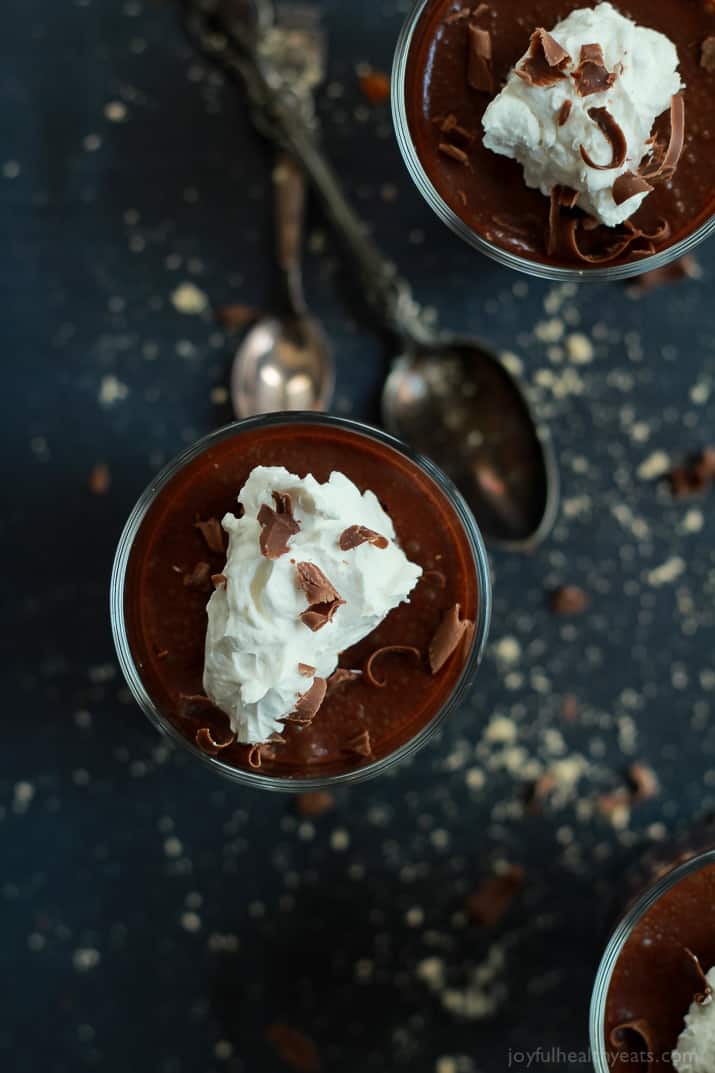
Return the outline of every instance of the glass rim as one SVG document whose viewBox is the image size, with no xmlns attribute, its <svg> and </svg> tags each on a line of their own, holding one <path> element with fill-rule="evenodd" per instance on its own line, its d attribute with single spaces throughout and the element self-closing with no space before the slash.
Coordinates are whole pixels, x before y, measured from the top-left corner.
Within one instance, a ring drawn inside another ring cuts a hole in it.
<svg viewBox="0 0 715 1073">
<path fill-rule="evenodd" d="M 605 1009 L 612 976 L 621 953 L 633 930 L 652 906 L 666 893 L 688 875 L 699 870 L 707 865 L 715 863 L 715 847 L 697 854 L 663 874 L 629 907 L 611 934 L 597 971 L 589 1009 L 589 1036 L 592 1059 L 595 1073 L 613 1073 L 606 1057 L 605 1024 Z"/>
<path fill-rule="evenodd" d="M 416 0 L 414 7 L 404 23 L 396 44 L 391 77 L 391 110 L 397 143 L 411 179 L 432 210 L 449 229 L 465 242 L 501 265 L 532 276 L 556 282 L 587 282 L 622 281 L 663 267 L 689 253 L 715 231 L 715 212 L 695 230 L 667 248 L 637 260 L 611 266 L 572 268 L 547 264 L 515 254 L 488 240 L 466 224 L 451 208 L 436 189 L 424 168 L 415 148 L 408 121 L 405 97 L 406 72 L 413 36 L 426 8 L 434 0 Z"/>
<path fill-rule="evenodd" d="M 110 616 L 114 643 L 121 670 L 134 699 L 155 728 L 214 770 L 234 782 L 259 788 L 294 793 L 321 790 L 364 781 L 383 772 L 416 753 L 454 711 L 472 684 L 486 647 L 491 616 L 492 600 L 491 580 L 486 548 L 481 533 L 468 505 L 455 485 L 434 462 L 387 433 L 359 421 L 306 411 L 272 413 L 231 422 L 200 438 L 176 454 L 147 485 L 132 509 L 120 536 L 113 563 L 110 585 Z M 408 741 L 388 755 L 356 769 L 334 775 L 317 775 L 309 778 L 272 776 L 235 767 L 207 754 L 182 734 L 159 709 L 144 686 L 130 649 L 125 621 L 124 588 L 130 555 L 142 522 L 159 494 L 181 469 L 213 445 L 252 429 L 288 424 L 328 425 L 361 435 L 390 447 L 412 462 L 435 483 L 445 496 L 460 522 L 472 554 L 477 580 L 477 614 L 471 648 L 459 678 L 447 699 L 427 723 Z"/>
</svg>

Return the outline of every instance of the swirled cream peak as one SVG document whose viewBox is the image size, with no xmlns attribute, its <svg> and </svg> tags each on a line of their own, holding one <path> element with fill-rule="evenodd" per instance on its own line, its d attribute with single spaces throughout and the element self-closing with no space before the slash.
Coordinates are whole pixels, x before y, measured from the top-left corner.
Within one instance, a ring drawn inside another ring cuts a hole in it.
<svg viewBox="0 0 715 1073">
<path fill-rule="evenodd" d="M 282 467 L 255 467 L 237 497 L 244 511 L 241 518 L 228 513 L 221 522 L 230 539 L 221 583 L 209 600 L 203 683 L 207 696 L 230 717 L 232 729 L 242 743 L 261 743 L 285 729 L 285 720 L 309 723 L 325 694 L 324 682 L 337 667 L 339 654 L 372 632 L 393 608 L 406 599 L 422 573 L 421 567 L 409 561 L 397 543 L 393 523 L 372 491 L 361 492 L 343 473 L 333 472 L 324 484 L 310 475 L 301 479 Z"/>
<path fill-rule="evenodd" d="M 652 150 L 651 135 L 656 118 L 669 108 L 672 99 L 682 88 L 676 46 L 662 33 L 640 26 L 618 12 L 609 2 L 576 10 L 549 31 L 535 30 L 529 49 L 516 64 L 501 92 L 491 102 L 483 115 L 484 145 L 493 152 L 516 159 L 523 167 L 525 184 L 548 196 L 555 187 L 566 187 L 578 194 L 577 206 L 606 226 L 616 226 L 632 216 L 652 188 L 638 173 L 642 161 Z"/>
</svg>

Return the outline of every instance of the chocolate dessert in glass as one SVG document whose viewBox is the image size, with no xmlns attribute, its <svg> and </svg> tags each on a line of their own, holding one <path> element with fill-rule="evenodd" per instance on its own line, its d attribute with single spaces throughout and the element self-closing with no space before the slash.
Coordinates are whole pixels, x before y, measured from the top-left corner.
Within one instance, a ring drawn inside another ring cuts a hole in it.
<svg viewBox="0 0 715 1073">
<path fill-rule="evenodd" d="M 169 464 L 141 496 L 120 538 L 112 576 L 111 608 L 114 637 L 123 672 L 138 703 L 156 726 L 227 777 L 272 789 L 315 789 L 374 776 L 417 750 L 459 703 L 475 674 L 487 638 L 491 601 L 487 556 L 478 528 L 459 492 L 435 465 L 384 433 L 354 422 L 311 414 L 271 414 L 230 425 L 202 439 Z"/>
<path fill-rule="evenodd" d="M 626 1068 L 651 1073 L 711 1073 L 715 1068 L 715 1004 L 712 997 L 715 986 L 715 850 L 681 853 L 669 863 L 656 862 L 648 886 L 631 904 L 610 938 L 597 975 L 591 1004 L 590 1023 L 591 1044 L 595 1073 L 605 1073 Z"/>
<path fill-rule="evenodd" d="M 458 0 L 419 0 L 400 36 L 393 69 L 392 100 L 397 139 L 413 180 L 438 216 L 466 241 L 502 264 L 551 279 L 617 279 L 653 270 L 685 254 L 715 229 L 715 137 L 712 102 L 715 91 L 715 6 L 711 0 L 632 0 L 588 4 L 578 0 L 491 0 L 466 4 Z"/>
</svg>

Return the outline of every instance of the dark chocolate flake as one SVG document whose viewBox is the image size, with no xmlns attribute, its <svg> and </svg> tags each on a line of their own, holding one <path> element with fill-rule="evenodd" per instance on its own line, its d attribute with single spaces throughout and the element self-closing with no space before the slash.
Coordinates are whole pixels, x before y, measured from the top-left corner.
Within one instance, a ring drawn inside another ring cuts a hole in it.
<svg viewBox="0 0 715 1073">
<path fill-rule="evenodd" d="M 311 724 L 325 697 L 328 684 L 324 678 L 316 677 L 309 689 L 298 697 L 293 711 L 285 718 L 285 722 L 306 726 Z"/>
<path fill-rule="evenodd" d="M 448 142 L 440 142 L 438 145 L 438 150 L 445 155 L 453 159 L 459 163 L 465 165 L 469 164 L 469 158 L 466 152 L 462 149 Z"/>
<path fill-rule="evenodd" d="M 365 665 L 365 676 L 370 685 L 380 688 L 384 688 L 387 684 L 387 679 L 379 679 L 375 676 L 373 668 L 376 660 L 386 655 L 392 654 L 411 655 L 421 661 L 421 654 L 419 649 L 413 646 L 403 645 L 390 645 L 381 647 L 371 654 Z"/>
<path fill-rule="evenodd" d="M 613 198 L 616 205 L 620 205 L 634 196 L 643 193 L 649 194 L 654 189 L 652 185 L 645 180 L 641 175 L 628 171 L 619 176 L 614 182 L 612 190 Z"/>
<path fill-rule="evenodd" d="M 203 537 L 209 550 L 213 553 L 218 554 L 224 554 L 225 548 L 224 537 L 224 533 L 219 521 L 214 516 L 205 521 L 197 520 L 194 524 Z"/>
<path fill-rule="evenodd" d="M 609 163 L 603 164 L 598 164 L 594 162 L 583 145 L 579 147 L 581 156 L 585 163 L 594 170 L 608 170 L 621 167 L 626 159 L 627 149 L 627 142 L 624 132 L 612 114 L 604 107 L 595 107 L 588 110 L 588 115 L 596 124 L 609 142 L 611 149 L 611 159 Z"/>
<path fill-rule="evenodd" d="M 434 119 L 442 133 L 448 135 L 452 142 L 458 141 L 464 143 L 467 147 L 475 141 L 476 137 L 475 133 L 460 125 L 457 120 L 455 115 L 451 113 L 445 116 Z"/>
<path fill-rule="evenodd" d="M 693 1001 L 699 1005 L 703 1005 L 711 1000 L 713 992 L 702 966 L 699 958 L 693 951 L 684 946 L 684 952 L 692 963 L 702 988 L 702 990 L 693 994 Z"/>
<path fill-rule="evenodd" d="M 524 869 L 517 865 L 509 865 L 503 872 L 484 878 L 475 893 L 467 898 L 467 911 L 474 920 L 488 927 L 494 926 L 505 914 L 523 884 L 525 876 Z"/>
<path fill-rule="evenodd" d="M 691 455 L 681 465 L 674 467 L 667 476 L 673 498 L 679 499 L 701 494 L 708 489 L 711 484 L 715 483 L 715 448 L 707 448 L 702 451 Z"/>
<path fill-rule="evenodd" d="M 311 677 L 315 674 L 316 668 L 313 666 L 300 662 L 299 661 L 298 667 L 299 674 L 306 677 Z"/>
<path fill-rule="evenodd" d="M 213 736 L 210 728 L 205 726 L 197 729 L 195 739 L 197 746 L 204 752 L 212 756 L 216 756 L 221 751 L 231 746 L 236 740 L 236 736 L 232 731 L 226 740 L 222 741 L 216 741 Z"/>
<path fill-rule="evenodd" d="M 362 677 L 362 671 L 353 669 L 339 667 L 327 678 L 327 696 L 329 696 L 346 684 Z"/>
<path fill-rule="evenodd" d="M 273 733 L 267 742 L 253 744 L 248 755 L 248 761 L 249 767 L 256 769 L 260 769 L 264 760 L 273 760 L 277 756 L 278 748 L 281 744 L 285 744 L 286 740 L 279 734 Z"/>
<path fill-rule="evenodd" d="M 339 547 L 345 551 L 355 548 L 362 544 L 367 542 L 378 548 L 383 549 L 387 548 L 389 543 L 388 539 L 376 532 L 362 525 L 353 525 L 344 530 L 339 539 Z"/>
<path fill-rule="evenodd" d="M 559 127 L 564 126 L 571 114 L 572 110 L 572 103 L 570 99 L 565 99 L 562 104 L 557 115 L 557 122 Z"/>
<path fill-rule="evenodd" d="M 207 562 L 199 561 L 194 567 L 191 573 L 185 574 L 183 578 L 184 587 L 193 589 L 202 592 L 210 592 L 212 587 L 211 582 L 212 575 L 210 566 Z"/>
<path fill-rule="evenodd" d="M 616 1025 L 611 1031 L 609 1037 L 610 1044 L 618 1049 L 618 1054 L 622 1056 L 630 1053 L 637 1054 L 644 1052 L 651 1054 L 655 1053 L 653 1032 L 649 1021 L 644 1018 L 639 1018 Z M 631 1046 L 628 1048 L 629 1036 L 631 1037 Z M 618 1058 L 616 1064 L 620 1064 Z M 634 1035 L 637 1039 L 633 1040 Z"/>
<path fill-rule="evenodd" d="M 438 673 L 457 650 L 464 642 L 474 624 L 469 620 L 460 618 L 460 604 L 456 604 L 445 612 L 439 625 L 429 645 L 428 656 L 430 667 L 433 675 Z"/>
<path fill-rule="evenodd" d="M 494 83 L 492 63 L 492 41 L 490 31 L 471 24 L 468 28 L 468 58 L 467 79 L 469 86 L 478 91 L 492 95 L 494 91 Z"/>
<path fill-rule="evenodd" d="M 533 32 L 530 39 L 530 44 L 526 57 L 521 65 L 515 69 L 515 73 L 526 82 L 535 86 L 544 87 L 551 85 L 566 77 L 564 72 L 570 61 L 569 53 L 542 27 Z"/>
<path fill-rule="evenodd" d="M 332 584 L 318 567 L 308 562 L 297 562 L 296 567 L 298 578 L 298 583 L 306 595 L 309 605 L 306 611 L 302 612 L 300 616 L 301 621 L 314 632 L 320 629 L 332 620 L 339 607 L 345 604 Z"/>
<path fill-rule="evenodd" d="M 272 496 L 276 505 L 275 510 L 264 503 L 258 512 L 257 519 L 261 527 L 261 531 L 259 540 L 261 552 L 266 558 L 273 560 L 277 559 L 288 552 L 288 540 L 300 530 L 300 524 L 293 516 L 291 496 L 287 493 L 273 491 Z"/>
<path fill-rule="evenodd" d="M 581 97 L 585 97 L 592 94 L 606 92 L 616 81 L 617 75 L 615 71 L 609 72 L 605 65 L 601 44 L 588 44 L 581 47 L 579 66 L 573 75 L 577 91 Z"/>
<path fill-rule="evenodd" d="M 354 736 L 347 741 L 344 746 L 344 751 L 366 758 L 371 758 L 373 754 L 369 731 L 365 729 Z"/>
<path fill-rule="evenodd" d="M 683 93 L 679 93 L 671 98 L 671 103 L 669 116 L 670 122 L 670 132 L 668 144 L 664 151 L 662 147 L 654 153 L 650 164 L 639 173 L 646 179 L 653 182 L 666 182 L 672 179 L 678 164 L 684 143 L 685 125 L 685 109 Z"/>
<path fill-rule="evenodd" d="M 268 1039 L 282 1061 L 300 1073 L 320 1073 L 321 1067 L 320 1056 L 313 1040 L 300 1031 L 285 1024 L 275 1023 L 270 1026 L 267 1032 Z"/>
</svg>

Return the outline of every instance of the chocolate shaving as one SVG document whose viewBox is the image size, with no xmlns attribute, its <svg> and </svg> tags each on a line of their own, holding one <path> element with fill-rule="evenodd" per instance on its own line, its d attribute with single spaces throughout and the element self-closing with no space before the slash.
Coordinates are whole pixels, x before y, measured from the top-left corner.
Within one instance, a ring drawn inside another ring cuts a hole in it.
<svg viewBox="0 0 715 1073">
<path fill-rule="evenodd" d="M 547 253 L 551 256 L 557 252 L 561 243 L 562 221 L 561 207 L 569 209 L 573 208 L 577 202 L 579 196 L 578 192 L 568 187 L 560 185 L 555 185 L 550 192 L 550 200 L 547 239 Z"/>
<path fill-rule="evenodd" d="M 264 759 L 269 760 L 275 759 L 278 745 L 285 744 L 286 740 L 279 734 L 273 733 L 267 742 L 253 744 L 248 755 L 248 763 L 251 768 L 256 769 L 260 769 Z"/>
<path fill-rule="evenodd" d="M 297 809 L 301 816 L 308 818 L 315 818 L 331 810 L 335 807 L 335 799 L 333 794 L 327 791 L 315 791 L 313 792 L 306 792 L 299 795 L 297 801 Z"/>
<path fill-rule="evenodd" d="M 373 666 L 376 659 L 388 654 L 399 654 L 412 655 L 421 661 L 421 654 L 418 648 L 413 646 L 401 645 L 391 645 L 381 647 L 371 654 L 366 663 L 364 671 L 367 681 L 373 686 L 379 688 L 383 688 L 388 684 L 386 679 L 378 680 L 373 673 Z"/>
<path fill-rule="evenodd" d="M 470 24 L 468 28 L 468 58 L 467 79 L 469 86 L 478 91 L 492 95 L 494 91 L 494 83 L 492 63 L 492 43 L 490 31 Z"/>
<path fill-rule="evenodd" d="M 198 529 L 203 537 L 209 550 L 213 553 L 218 554 L 223 554 L 225 550 L 224 535 L 220 522 L 214 516 L 205 521 L 198 520 L 194 523 L 194 527 Z"/>
<path fill-rule="evenodd" d="M 470 8 L 465 7 L 456 11 L 445 17 L 443 21 L 445 25 L 450 25 L 463 20 L 470 16 Z"/>
<path fill-rule="evenodd" d="M 605 66 L 602 48 L 600 44 L 588 44 L 581 47 L 579 67 L 573 74 L 578 94 L 583 97 L 593 94 L 607 91 L 616 81 L 617 75 L 615 71 L 609 72 Z"/>
<path fill-rule="evenodd" d="M 314 632 L 320 629 L 332 620 L 338 608 L 345 604 L 331 583 L 317 566 L 308 562 L 299 562 L 296 566 L 298 577 L 298 583 L 306 595 L 309 605 L 308 609 L 300 614 L 300 620 Z"/>
<path fill-rule="evenodd" d="M 654 189 L 652 185 L 645 180 L 641 175 L 628 171 L 619 176 L 615 181 L 612 188 L 613 199 L 616 205 L 620 205 L 635 195 L 642 193 L 648 194 Z"/>
<path fill-rule="evenodd" d="M 429 645 L 428 656 L 430 667 L 433 675 L 438 673 L 464 640 L 466 635 L 473 624 L 470 620 L 460 619 L 460 605 L 456 604 L 445 612 L 439 625 Z"/>
<path fill-rule="evenodd" d="M 581 156 L 585 163 L 594 170 L 608 170 L 621 167 L 626 159 L 627 149 L 627 141 L 622 129 L 616 120 L 605 107 L 596 107 L 588 109 L 588 115 L 595 122 L 610 144 L 612 153 L 610 162 L 606 164 L 598 164 L 593 161 L 583 145 L 579 147 Z"/>
<path fill-rule="evenodd" d="M 366 542 L 368 542 L 378 548 L 383 549 L 388 547 L 389 541 L 385 537 L 374 531 L 362 525 L 353 525 L 343 531 L 339 539 L 339 547 L 345 551 L 350 550 Z"/>
<path fill-rule="evenodd" d="M 302 1073 L 320 1073 L 322 1063 L 314 1041 L 298 1030 L 283 1024 L 275 1023 L 268 1028 L 267 1035 L 268 1039 L 283 1062 Z"/>
<path fill-rule="evenodd" d="M 462 149 L 448 142 L 440 142 L 438 145 L 438 150 L 461 164 L 466 165 L 470 162 L 467 153 Z"/>
<path fill-rule="evenodd" d="M 354 681 L 362 677 L 362 671 L 339 667 L 327 678 L 327 696 L 329 696 L 341 687 L 349 682 Z"/>
<path fill-rule="evenodd" d="M 663 151 L 661 145 L 659 154 L 660 159 L 653 158 L 650 165 L 640 172 L 643 178 L 652 181 L 667 182 L 673 177 L 683 148 L 685 125 L 685 109 L 683 93 L 679 93 L 671 98 L 670 115 L 670 134 L 667 148 Z"/>
<path fill-rule="evenodd" d="M 704 40 L 701 47 L 700 66 L 704 69 L 710 72 L 715 71 L 715 36 L 711 35 Z"/>
<path fill-rule="evenodd" d="M 284 722 L 307 726 L 311 724 L 325 697 L 328 684 L 324 678 L 316 677 L 309 689 L 298 697 L 293 711 L 285 718 Z"/>
<path fill-rule="evenodd" d="M 298 666 L 299 674 L 306 677 L 311 677 L 315 674 L 316 668 L 310 665 L 300 662 L 299 661 Z"/>
<path fill-rule="evenodd" d="M 236 734 L 231 732 L 228 739 L 219 743 L 213 738 L 210 727 L 201 727 L 196 731 L 195 740 L 198 747 L 204 752 L 212 756 L 216 756 L 220 751 L 229 747 L 236 741 Z"/>
<path fill-rule="evenodd" d="M 370 759 L 373 755 L 369 731 L 365 729 L 346 742 L 344 746 L 345 751 Z"/>
<path fill-rule="evenodd" d="M 260 540 L 261 553 L 267 558 L 273 560 L 277 559 L 288 552 L 288 539 L 299 531 L 301 525 L 293 516 L 291 496 L 287 493 L 273 491 L 272 496 L 276 505 L 275 510 L 263 503 L 258 513 L 257 519 L 261 527 Z"/>
<path fill-rule="evenodd" d="M 211 581 L 215 589 L 221 588 L 225 590 L 227 589 L 227 585 L 228 579 L 225 574 L 219 573 L 211 575 Z"/>
<path fill-rule="evenodd" d="M 535 86 L 542 87 L 548 86 L 566 77 L 564 70 L 570 62 L 570 56 L 544 28 L 539 28 L 532 33 L 527 55 L 523 63 L 515 69 L 515 73 L 526 82 Z"/>
<path fill-rule="evenodd" d="M 557 115 L 557 122 L 560 127 L 566 123 L 572 111 L 572 103 L 569 99 L 565 99 L 562 104 Z"/>
<path fill-rule="evenodd" d="M 693 1001 L 699 1005 L 703 1005 L 711 1001 L 713 992 L 712 988 L 709 983 L 698 956 L 691 950 L 685 946 L 684 951 L 693 964 L 702 987 L 702 991 L 694 994 Z"/>
<path fill-rule="evenodd" d="M 610 1044 L 618 1049 L 620 1054 L 626 1049 L 623 1047 L 625 1034 L 629 1032 L 639 1036 L 645 1046 L 645 1052 L 649 1054 L 655 1054 L 654 1039 L 650 1024 L 644 1017 L 616 1025 L 611 1031 L 609 1037 Z"/>
<path fill-rule="evenodd" d="M 196 591 L 207 592 L 211 591 L 211 568 L 207 562 L 199 561 L 194 567 L 191 573 L 185 574 L 183 578 L 184 587 L 195 589 Z"/>
<path fill-rule="evenodd" d="M 156 660 L 163 660 L 167 658 L 169 654 L 169 649 L 164 649 L 156 652 Z"/>
<path fill-rule="evenodd" d="M 615 241 L 604 253 L 592 254 L 584 252 L 580 247 L 577 236 L 579 228 L 585 231 L 596 231 L 601 225 L 590 217 L 564 216 L 559 210 L 559 204 L 552 190 L 552 198 L 549 216 L 549 226 L 547 240 L 547 250 L 551 256 L 560 251 L 569 254 L 574 258 L 588 264 L 597 265 L 609 263 L 630 249 L 632 256 L 644 256 L 655 252 L 654 242 L 661 240 L 669 231 L 666 221 L 654 235 L 648 235 L 629 221 L 624 222 L 624 231 L 615 232 Z M 641 247 L 635 247 L 638 242 L 644 243 Z M 614 229 L 608 229 L 612 236 Z"/>
<path fill-rule="evenodd" d="M 462 141 L 468 146 L 472 144 L 475 140 L 476 135 L 459 124 L 454 114 L 451 113 L 446 116 L 434 119 L 439 126 L 440 131 L 444 134 L 448 134 L 453 142 L 456 139 Z"/>
<path fill-rule="evenodd" d="M 525 876 L 524 869 L 517 865 L 511 865 L 502 873 L 486 877 L 481 882 L 475 893 L 468 897 L 466 905 L 469 915 L 478 922 L 487 926 L 494 926 L 505 914 L 523 884 Z"/>
</svg>

